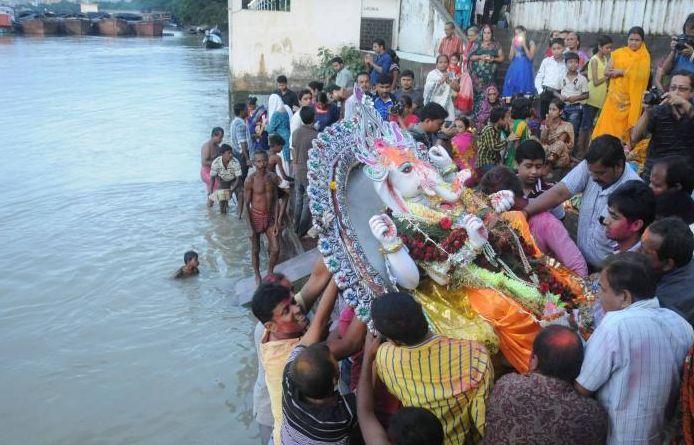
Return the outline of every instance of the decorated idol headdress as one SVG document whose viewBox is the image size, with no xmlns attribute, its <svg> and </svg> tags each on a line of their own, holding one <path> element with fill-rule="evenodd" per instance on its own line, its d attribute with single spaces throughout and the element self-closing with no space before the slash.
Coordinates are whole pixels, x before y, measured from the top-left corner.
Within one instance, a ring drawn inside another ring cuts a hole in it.
<svg viewBox="0 0 694 445">
<path fill-rule="evenodd" d="M 308 170 L 310 208 L 315 226 L 319 232 L 318 247 L 346 302 L 355 309 L 357 317 L 364 321 L 369 321 L 371 299 L 394 288 L 384 272 L 383 260 L 368 229 L 368 218 L 383 211 L 383 204 L 374 191 L 373 182 L 384 182 L 388 174 L 387 164 L 384 157 L 400 156 L 424 159 L 426 153 L 423 146 L 415 142 L 409 133 L 403 133 L 396 123 L 384 122 L 373 105 L 371 98 L 355 85 L 354 92 L 356 101 L 354 117 L 326 128 L 313 142 L 313 148 L 309 151 Z"/>
</svg>

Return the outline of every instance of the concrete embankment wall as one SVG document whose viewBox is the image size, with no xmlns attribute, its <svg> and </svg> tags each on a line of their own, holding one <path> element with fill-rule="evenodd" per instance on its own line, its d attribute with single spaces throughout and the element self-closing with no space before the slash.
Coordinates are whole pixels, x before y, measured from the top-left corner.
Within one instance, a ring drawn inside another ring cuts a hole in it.
<svg viewBox="0 0 694 445">
<path fill-rule="evenodd" d="M 344 46 L 358 46 L 361 15 L 361 0 L 322 1 L 318 0 L 304 0 L 291 2 L 291 11 L 269 11 L 242 9 L 240 0 L 229 0 L 229 49 L 230 87 L 231 93 L 268 92 L 275 89 L 275 80 L 278 75 L 283 74 L 289 77 L 291 86 L 305 85 L 306 79 L 311 79 L 310 66 L 314 61 L 320 47 L 335 49 Z"/>
</svg>

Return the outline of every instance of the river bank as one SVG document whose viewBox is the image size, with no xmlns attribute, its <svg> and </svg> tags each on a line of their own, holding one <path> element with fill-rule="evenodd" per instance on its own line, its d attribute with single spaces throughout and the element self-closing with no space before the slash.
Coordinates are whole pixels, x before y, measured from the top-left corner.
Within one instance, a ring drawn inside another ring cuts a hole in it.
<svg viewBox="0 0 694 445">
<path fill-rule="evenodd" d="M 257 367 L 250 333 L 255 322 L 247 309 L 236 306 L 231 296 L 231 283 L 251 273 L 246 226 L 205 207 L 205 191 L 199 176 L 199 149 L 214 125 L 228 128 L 226 52 L 202 50 L 199 37 L 178 35 L 168 39 L 121 39 L 101 37 L 25 38 L 0 36 L 0 69 L 3 79 L 5 111 L 0 116 L 3 139 L 2 149 L 0 217 L 4 254 L 0 264 L 5 272 L 0 288 L 0 353 L 5 363 L 0 372 L 1 443 L 64 444 L 256 443 L 250 397 Z M 192 248 L 200 253 L 201 276 L 177 283 L 168 277 L 182 264 L 183 252 Z"/>
</svg>

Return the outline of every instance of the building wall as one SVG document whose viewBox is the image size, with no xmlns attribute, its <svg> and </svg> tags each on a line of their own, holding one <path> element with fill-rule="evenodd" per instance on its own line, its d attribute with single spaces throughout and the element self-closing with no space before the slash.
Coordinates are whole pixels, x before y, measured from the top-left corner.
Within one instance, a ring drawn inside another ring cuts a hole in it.
<svg viewBox="0 0 694 445">
<path fill-rule="evenodd" d="M 648 35 L 668 35 L 681 33 L 683 23 L 688 14 L 694 11 L 694 2 L 690 0 L 556 0 L 552 1 L 540 0 L 514 0 L 512 4 L 511 15 L 512 24 L 521 24 L 532 30 L 573 29 L 580 32 L 601 33 L 626 33 L 631 26 L 642 26 Z"/>
<path fill-rule="evenodd" d="M 241 97 L 250 92 L 259 93 L 272 91 L 275 87 L 275 78 L 281 74 L 288 75 L 291 88 L 298 88 L 311 80 L 310 68 L 320 47 L 336 49 L 342 46 L 358 46 L 362 4 L 362 0 L 342 0 L 338 1 L 310 0 L 293 1 L 289 12 L 277 11 L 261 11 L 241 9 L 241 0 L 229 0 L 229 48 L 230 92 L 232 100 L 236 97 Z"/>
<path fill-rule="evenodd" d="M 398 42 L 398 24 L 400 13 L 401 0 L 362 0 L 362 19 L 367 19 L 366 23 L 368 23 L 368 19 L 385 19 L 393 22 L 392 27 L 392 32 L 388 39 L 384 36 L 377 36 L 393 42 Z M 361 28 L 362 38 L 366 31 L 364 28 L 364 21 L 362 21 L 362 30 Z M 382 32 L 381 30 L 375 29 L 374 32 Z"/>
<path fill-rule="evenodd" d="M 439 2 L 428 0 L 401 0 L 399 35 L 398 40 L 398 50 L 408 54 L 419 55 L 432 56 L 436 53 L 438 41 L 444 33 L 444 25 L 449 20 L 442 9 Z"/>
</svg>

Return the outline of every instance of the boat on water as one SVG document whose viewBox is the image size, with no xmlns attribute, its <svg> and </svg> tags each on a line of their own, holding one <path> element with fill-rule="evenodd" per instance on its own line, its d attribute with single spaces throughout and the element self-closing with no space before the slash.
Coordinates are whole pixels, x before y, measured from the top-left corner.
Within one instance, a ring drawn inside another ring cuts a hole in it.
<svg viewBox="0 0 694 445">
<path fill-rule="evenodd" d="M 8 7 L 0 6 L 0 35 L 7 34 L 13 32 L 13 23 L 15 19 L 14 10 Z"/>
<path fill-rule="evenodd" d="M 139 37 L 162 37 L 163 33 L 163 21 L 159 20 L 146 20 L 133 23 L 135 34 Z"/>
<path fill-rule="evenodd" d="M 20 21 L 22 32 L 27 35 L 42 36 L 52 36 L 61 35 L 63 32 L 63 20 L 55 18 L 43 17 L 32 17 Z"/>
<path fill-rule="evenodd" d="M 221 37 L 221 32 L 218 27 L 215 26 L 213 29 L 205 32 L 205 36 L 203 40 L 203 44 L 206 49 L 215 49 L 224 47 L 223 41 Z"/>
<path fill-rule="evenodd" d="M 84 17 L 68 17 L 64 19 L 64 23 L 65 31 L 67 35 L 88 35 L 93 34 L 93 24 L 88 18 Z"/>
<path fill-rule="evenodd" d="M 130 24 L 124 19 L 112 17 L 108 18 L 104 18 L 100 19 L 97 23 L 98 31 L 100 35 L 109 36 L 126 36 L 133 35 L 134 31 Z"/>
</svg>

